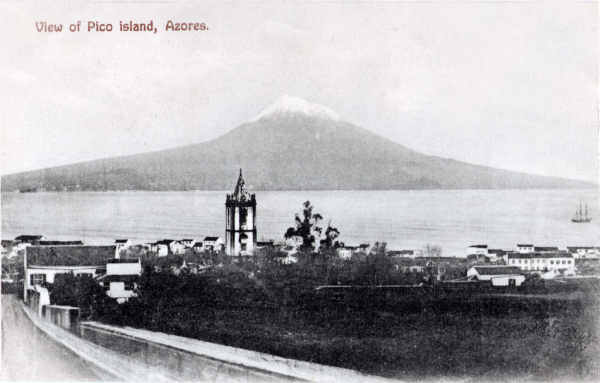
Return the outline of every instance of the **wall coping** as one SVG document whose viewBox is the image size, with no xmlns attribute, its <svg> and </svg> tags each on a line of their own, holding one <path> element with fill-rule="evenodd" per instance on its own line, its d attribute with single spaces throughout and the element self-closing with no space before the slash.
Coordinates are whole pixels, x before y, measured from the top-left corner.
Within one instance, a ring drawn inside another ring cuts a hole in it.
<svg viewBox="0 0 600 383">
<path fill-rule="evenodd" d="M 347 383 L 358 382 L 399 382 L 387 378 L 369 375 L 353 370 L 286 358 L 273 355 L 199 340 L 180 336 L 129 327 L 120 327 L 89 321 L 80 323 L 82 328 L 97 329 L 172 348 L 231 364 L 304 380 L 323 382 L 338 382 L 343 381 Z"/>
<path fill-rule="evenodd" d="M 79 308 L 74 306 L 62 305 L 44 305 L 51 308 L 55 308 L 67 310 L 79 310 Z"/>
</svg>

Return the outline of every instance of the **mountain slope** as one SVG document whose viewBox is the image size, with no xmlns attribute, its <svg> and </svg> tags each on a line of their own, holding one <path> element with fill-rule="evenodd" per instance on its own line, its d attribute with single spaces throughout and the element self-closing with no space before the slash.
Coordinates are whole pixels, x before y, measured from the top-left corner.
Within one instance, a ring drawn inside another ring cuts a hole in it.
<svg viewBox="0 0 600 383">
<path fill-rule="evenodd" d="M 216 190 L 230 189 L 240 167 L 244 169 L 245 177 L 251 188 L 266 190 L 351 189 L 491 188 L 560 188 L 591 187 L 588 183 L 507 171 L 422 154 L 343 121 L 331 110 L 296 98 L 284 97 L 255 118 L 212 141 L 162 151 L 94 161 L 6 176 L 2 177 L 2 189 L 6 191 L 28 188 L 102 190 L 189 190 L 193 189 Z"/>
</svg>

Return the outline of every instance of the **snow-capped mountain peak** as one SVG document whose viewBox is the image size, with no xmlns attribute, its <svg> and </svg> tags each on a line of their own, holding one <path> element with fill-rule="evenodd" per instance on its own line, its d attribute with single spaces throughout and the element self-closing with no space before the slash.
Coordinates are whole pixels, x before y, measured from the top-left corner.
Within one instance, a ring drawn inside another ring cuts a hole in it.
<svg viewBox="0 0 600 383">
<path fill-rule="evenodd" d="M 312 103 L 300 98 L 284 95 L 272 104 L 260 112 L 257 116 L 249 121 L 252 122 L 269 117 L 277 117 L 292 114 L 302 114 L 309 117 L 323 118 L 336 121 L 340 119 L 339 115 L 332 110 L 324 106 Z"/>
</svg>

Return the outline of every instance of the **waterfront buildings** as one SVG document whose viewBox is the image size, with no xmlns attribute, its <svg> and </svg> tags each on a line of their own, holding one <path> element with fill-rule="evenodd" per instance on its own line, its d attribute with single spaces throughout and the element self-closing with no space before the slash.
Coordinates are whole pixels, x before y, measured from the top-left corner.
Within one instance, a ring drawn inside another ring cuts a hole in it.
<svg viewBox="0 0 600 383">
<path fill-rule="evenodd" d="M 573 257 L 570 253 L 562 251 L 557 252 L 529 253 L 518 253 L 508 254 L 507 259 L 507 264 L 518 268 L 523 271 L 555 272 L 566 275 L 571 275 L 575 274 L 575 263 Z"/>
</svg>

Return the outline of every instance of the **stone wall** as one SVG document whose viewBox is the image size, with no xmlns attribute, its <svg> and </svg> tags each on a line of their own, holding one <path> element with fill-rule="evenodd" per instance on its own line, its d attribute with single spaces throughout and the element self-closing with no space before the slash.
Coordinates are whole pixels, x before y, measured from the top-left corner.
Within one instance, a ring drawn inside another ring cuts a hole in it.
<svg viewBox="0 0 600 383">
<path fill-rule="evenodd" d="M 62 328 L 76 332 L 79 319 L 79 308 L 70 306 L 48 305 L 44 305 L 41 311 L 41 315 L 43 319 Z"/>
</svg>

